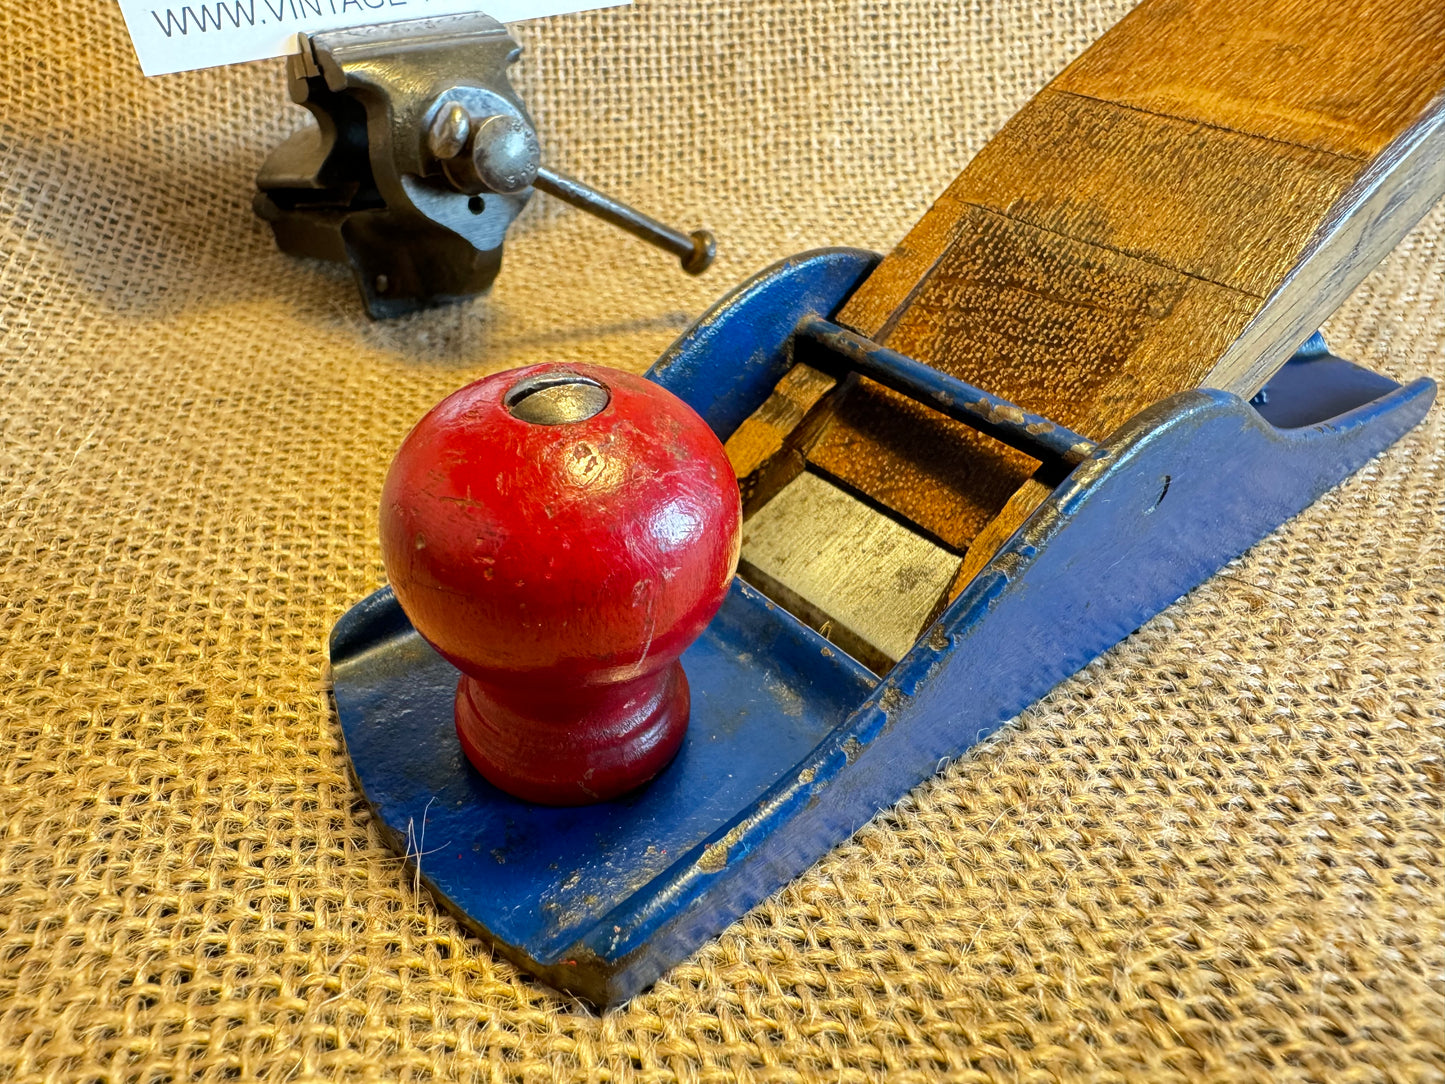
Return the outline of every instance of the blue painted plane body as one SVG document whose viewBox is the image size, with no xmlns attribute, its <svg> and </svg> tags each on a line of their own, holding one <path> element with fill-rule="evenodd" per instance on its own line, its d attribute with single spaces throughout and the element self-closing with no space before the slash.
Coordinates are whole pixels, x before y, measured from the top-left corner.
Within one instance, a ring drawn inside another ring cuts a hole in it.
<svg viewBox="0 0 1445 1084">
<path fill-rule="evenodd" d="M 469 766 L 455 738 L 451 701 L 458 676 L 412 629 L 387 589 L 361 602 L 339 622 L 330 641 L 335 701 L 356 777 L 394 842 L 419 864 L 421 877 L 458 919 L 532 974 L 603 1007 L 634 995 L 934 772 L 941 759 L 958 756 L 1305 507 L 1419 423 L 1434 397 L 1431 381 L 1403 386 L 1332 356 L 1315 335 L 1252 402 L 1208 388 L 1175 395 L 1140 413 L 1107 440 L 1085 448 L 1057 488 L 892 670 L 879 678 L 740 580 L 706 633 L 682 658 L 693 693 L 693 715 L 684 749 L 649 787 L 615 801 L 570 810 L 530 805 L 494 789 Z M 872 253 L 836 248 L 787 260 L 729 295 L 665 353 L 648 374 L 690 403 L 723 439 L 761 404 L 791 364 L 795 332 L 808 318 L 830 318 L 878 261 Z"/>
</svg>

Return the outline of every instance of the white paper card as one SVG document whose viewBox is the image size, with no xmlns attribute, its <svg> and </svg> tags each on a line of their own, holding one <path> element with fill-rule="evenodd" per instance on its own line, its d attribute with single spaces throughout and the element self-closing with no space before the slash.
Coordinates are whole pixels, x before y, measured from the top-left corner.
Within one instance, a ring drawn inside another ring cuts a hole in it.
<svg viewBox="0 0 1445 1084">
<path fill-rule="evenodd" d="M 297 34 L 436 16 L 482 12 L 504 23 L 597 8 L 623 6 L 631 0 L 460 0 L 118 0 L 144 74 L 151 76 L 286 55 L 298 51 Z"/>
</svg>

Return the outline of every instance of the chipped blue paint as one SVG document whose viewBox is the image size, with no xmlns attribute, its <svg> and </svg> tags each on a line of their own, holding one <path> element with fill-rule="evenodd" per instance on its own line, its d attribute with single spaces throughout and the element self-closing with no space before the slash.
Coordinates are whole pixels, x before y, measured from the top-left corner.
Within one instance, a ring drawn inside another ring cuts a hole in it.
<svg viewBox="0 0 1445 1084">
<path fill-rule="evenodd" d="M 452 694 L 458 674 L 421 642 L 387 590 L 362 601 L 337 624 L 331 644 L 335 700 L 357 779 L 395 845 L 419 860 L 421 876 L 451 912 L 531 973 L 604 1006 L 632 996 L 934 772 L 938 762 L 968 749 L 1393 443 L 1423 417 L 1435 394 L 1429 380 L 1402 386 L 1330 355 L 1316 335 L 1253 402 L 1207 389 L 1176 395 L 1139 414 L 1084 459 L 882 681 L 740 581 L 702 638 L 683 657 L 695 703 L 684 752 L 652 785 L 621 800 L 569 811 L 528 805 L 496 791 L 468 766 L 453 735 Z M 724 437 L 761 403 L 791 360 L 792 330 L 809 314 L 830 316 L 877 260 L 870 253 L 831 250 L 787 261 L 737 290 L 665 353 L 650 375 L 688 400 Z"/>
</svg>

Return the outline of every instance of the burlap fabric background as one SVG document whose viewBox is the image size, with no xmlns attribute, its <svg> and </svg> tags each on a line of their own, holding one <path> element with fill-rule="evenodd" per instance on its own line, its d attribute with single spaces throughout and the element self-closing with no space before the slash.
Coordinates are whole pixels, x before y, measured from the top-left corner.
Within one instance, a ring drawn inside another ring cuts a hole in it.
<svg viewBox="0 0 1445 1084">
<path fill-rule="evenodd" d="M 712 298 L 776 257 L 826 243 L 890 247 L 1006 116 L 1125 11 L 1128 1 L 806 3 L 802 0 L 662 2 L 519 27 L 528 51 L 517 73 L 554 162 L 681 225 L 713 225 L 723 254 L 704 280 L 583 215 L 537 199 L 512 237 L 503 276 L 487 300 L 392 323 L 367 322 L 345 272 L 283 258 L 249 208 L 254 173 L 266 151 L 305 117 L 285 99 L 279 62 L 144 81 L 110 3 L 6 4 L 0 14 L 0 315 L 4 369 L 0 456 L 0 1078 L 7 1081 L 856 1080 L 1240 1079 L 1439 1080 L 1445 1075 L 1445 696 L 1442 412 L 1354 479 L 902 803 L 630 1005 L 601 1017 L 521 976 L 420 897 L 355 794 L 326 695 L 326 634 L 346 607 L 382 583 L 374 510 L 388 458 L 414 420 L 445 393 L 487 371 L 554 358 L 643 368 Z M 1394 376 L 1445 375 L 1445 212 L 1437 210 L 1330 321 L 1336 348 Z"/>
</svg>

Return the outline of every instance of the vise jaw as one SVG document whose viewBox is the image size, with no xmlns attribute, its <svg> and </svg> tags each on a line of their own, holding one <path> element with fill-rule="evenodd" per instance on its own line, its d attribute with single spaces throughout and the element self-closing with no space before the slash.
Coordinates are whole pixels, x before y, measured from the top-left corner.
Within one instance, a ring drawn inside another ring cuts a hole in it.
<svg viewBox="0 0 1445 1084">
<path fill-rule="evenodd" d="M 288 254 L 349 263 L 369 315 L 385 319 L 485 292 L 499 272 L 506 233 L 537 187 L 678 256 L 684 270 L 696 275 L 712 263 L 716 242 L 706 230 L 682 233 L 543 165 L 533 123 L 506 73 L 522 50 L 503 25 L 480 13 L 301 35 L 301 52 L 288 58 L 288 85 L 292 99 L 312 113 L 317 123 L 293 134 L 268 156 L 258 176 L 254 211 L 272 226 L 279 247 Z"/>
<path fill-rule="evenodd" d="M 317 123 L 296 133 L 273 151 L 260 171 L 254 208 L 272 227 L 284 253 L 350 263 L 369 314 L 389 318 L 432 304 L 472 296 L 489 286 L 500 269 L 504 235 L 531 195 L 529 186 L 514 192 L 470 191 L 447 182 L 447 160 L 436 153 L 476 138 L 471 119 L 510 118 L 531 131 L 530 118 L 505 73 L 521 50 L 504 26 L 483 14 L 303 35 L 301 52 L 287 59 L 290 97 L 313 113 Z M 442 131 L 440 139 L 430 139 L 433 123 Z"/>
</svg>

